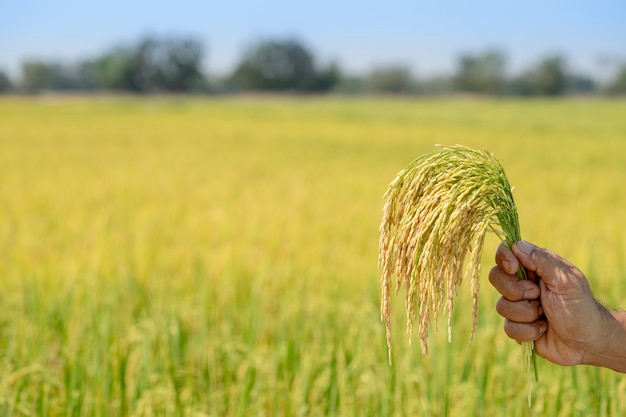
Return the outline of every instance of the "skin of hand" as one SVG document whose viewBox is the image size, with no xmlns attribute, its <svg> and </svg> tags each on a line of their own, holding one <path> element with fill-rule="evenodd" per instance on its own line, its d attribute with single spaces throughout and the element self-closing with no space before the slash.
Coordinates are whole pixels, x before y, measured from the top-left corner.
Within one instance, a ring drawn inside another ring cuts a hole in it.
<svg viewBox="0 0 626 417">
<path fill-rule="evenodd" d="M 553 252 L 524 241 L 519 241 L 513 245 L 511 250 L 501 243 L 496 253 L 496 265 L 489 273 L 489 280 L 502 296 L 496 304 L 496 311 L 505 318 L 504 330 L 508 336 L 518 341 L 534 341 L 537 354 L 553 363 L 565 366 L 583 364 L 602 366 L 626 373 L 626 313 L 611 312 L 599 303 L 593 295 L 586 277 L 577 267 Z M 528 280 L 519 279 L 516 275 L 520 263 L 527 269 Z"/>
</svg>

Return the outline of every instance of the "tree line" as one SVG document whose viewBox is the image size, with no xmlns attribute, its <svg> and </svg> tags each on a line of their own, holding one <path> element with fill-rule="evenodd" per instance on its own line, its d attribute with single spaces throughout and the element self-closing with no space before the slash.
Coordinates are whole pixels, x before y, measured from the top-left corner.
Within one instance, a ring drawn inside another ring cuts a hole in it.
<svg viewBox="0 0 626 417">
<path fill-rule="evenodd" d="M 507 71 L 507 55 L 499 50 L 488 50 L 477 53 L 462 54 L 457 59 L 453 74 L 421 78 L 415 77 L 407 65 L 388 65 L 375 68 L 367 74 L 358 76 L 345 73 L 337 63 L 320 64 L 311 50 L 302 42 L 296 39 L 264 39 L 251 44 L 243 53 L 232 73 L 221 76 L 210 76 L 204 73 L 205 47 L 201 41 L 193 37 L 161 37 L 149 36 L 132 43 L 111 48 L 98 56 L 75 63 L 65 63 L 41 60 L 29 60 L 22 63 L 19 78 L 13 81 L 5 72 L 0 71 L 0 92 L 35 93 L 46 91 L 60 91 L 156 93 L 231 93 L 244 91 L 310 93 L 336 92 L 349 94 L 370 93 L 399 94 L 432 94 L 461 93 L 482 95 L 547 96 L 558 96 L 570 94 L 626 94 L 626 63 L 622 63 L 611 80 L 600 84 L 588 75 L 575 73 L 569 68 L 565 57 L 557 54 L 544 57 L 519 74 L 511 76 Z"/>
</svg>

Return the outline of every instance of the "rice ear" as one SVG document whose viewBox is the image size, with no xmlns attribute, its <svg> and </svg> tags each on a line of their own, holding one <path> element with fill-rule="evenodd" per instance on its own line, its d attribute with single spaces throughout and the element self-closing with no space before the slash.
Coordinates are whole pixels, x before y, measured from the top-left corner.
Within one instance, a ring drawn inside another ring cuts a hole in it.
<svg viewBox="0 0 626 417">
<path fill-rule="evenodd" d="M 492 231 L 505 241 L 508 246 L 521 239 L 518 215 L 509 182 L 501 165 L 492 154 L 456 144 L 419 157 L 399 172 L 389 185 L 384 195 L 385 201 L 380 229 L 378 264 L 381 269 L 381 318 L 385 325 L 390 364 L 392 356 L 391 321 L 391 298 L 393 275 L 396 282 L 396 292 L 404 287 L 408 337 L 411 342 L 415 321 L 422 348 L 422 354 L 428 354 L 428 329 L 436 323 L 437 311 L 444 310 L 448 317 L 448 335 L 451 339 L 451 317 L 457 290 L 465 276 L 471 280 L 473 312 L 472 339 L 477 325 L 480 263 L 486 231 Z M 520 270 L 520 276 L 525 276 L 525 271 Z M 534 349 L 529 350 L 534 357 Z"/>
</svg>

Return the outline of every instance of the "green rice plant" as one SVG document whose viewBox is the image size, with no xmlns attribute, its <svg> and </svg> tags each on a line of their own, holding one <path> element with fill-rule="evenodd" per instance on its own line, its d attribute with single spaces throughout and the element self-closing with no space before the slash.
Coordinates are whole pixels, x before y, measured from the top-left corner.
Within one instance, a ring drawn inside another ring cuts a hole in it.
<svg viewBox="0 0 626 417">
<path fill-rule="evenodd" d="M 473 300 L 473 322 L 471 340 L 476 329 L 482 248 L 487 231 L 492 231 L 509 247 L 521 238 L 518 215 L 510 184 L 500 163 L 492 154 L 459 145 L 454 145 L 417 158 L 397 174 L 386 191 L 379 241 L 379 266 L 382 270 L 381 285 L 382 289 L 381 316 L 385 325 L 390 364 L 392 356 L 390 305 L 392 286 L 392 276 L 396 278 L 396 293 L 403 286 L 405 290 L 405 304 L 409 342 L 412 338 L 414 322 L 417 318 L 418 332 L 424 356 L 428 351 L 427 339 L 432 320 L 436 329 L 437 312 L 443 309 L 448 315 L 448 339 L 451 340 L 451 317 L 455 296 L 464 277 L 470 277 Z M 528 341 L 524 346 L 529 377 L 533 369 L 536 375 L 534 344 Z M 526 271 L 520 266 L 518 277 L 526 279 Z M 467 258 L 467 268 L 462 271 Z"/>
<path fill-rule="evenodd" d="M 389 416 L 581 416 L 622 417 L 626 400 L 626 379 L 613 371 L 591 367 L 542 366 L 541 392 L 528 411 L 523 401 L 509 401 L 525 387 L 521 356 L 502 348 L 505 338 L 497 338 L 500 317 L 490 311 L 481 315 L 473 349 L 461 349 L 429 339 L 430 358 L 394 341 L 394 368 L 380 360 L 387 347 L 371 341 L 382 335 L 381 325 L 371 318 L 379 313 L 380 286 L 370 260 L 379 243 L 371 214 L 381 211 L 381 192 L 399 169 L 397 161 L 431 146 L 431 137 L 443 137 L 497 154 L 520 193 L 515 195 L 524 235 L 555 249 L 586 270 L 605 301 L 617 309 L 626 297 L 626 193 L 622 192 L 626 177 L 626 100 L 399 100 L 391 98 L 275 97 L 68 97 L 43 95 L 36 97 L 0 97 L 0 271 L 3 286 L 0 296 L 0 416 L 290 416 L 294 415 Z M 471 313 L 469 279 L 455 299 L 456 312 Z M 464 344 L 472 321 L 453 322 L 455 337 Z M 496 291 L 481 291 L 480 308 L 491 309 Z M 393 314 L 403 315 L 400 297 L 394 297 Z"/>
</svg>

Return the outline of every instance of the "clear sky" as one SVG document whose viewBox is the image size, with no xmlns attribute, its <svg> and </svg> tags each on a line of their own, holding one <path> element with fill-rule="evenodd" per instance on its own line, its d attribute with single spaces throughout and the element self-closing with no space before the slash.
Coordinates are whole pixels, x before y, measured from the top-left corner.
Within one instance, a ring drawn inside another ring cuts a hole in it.
<svg viewBox="0 0 626 417">
<path fill-rule="evenodd" d="M 590 0 L 586 1 L 568 0 L 487 1 L 481 0 L 402 1 L 398 0 L 319 0 L 307 2 L 280 0 L 220 0 L 216 1 L 182 0 L 165 1 L 151 0 L 0 0 L 0 68 L 14 75 L 24 59 L 37 58 L 73 61 L 91 57 L 114 45 L 132 42 L 144 34 L 198 36 L 207 47 L 205 68 L 210 72 L 221 73 L 231 70 L 245 47 L 258 38 L 295 36 L 306 43 L 321 61 L 337 60 L 346 71 L 362 73 L 377 65 L 394 64 L 409 64 L 418 76 L 453 71 L 458 54 L 465 52 L 481 52 L 488 48 L 500 48 L 509 54 L 509 69 L 514 72 L 534 63 L 543 56 L 556 52 L 564 54 L 573 69 L 598 74 L 607 69 L 600 62 L 626 60 L 626 1 Z"/>
</svg>

